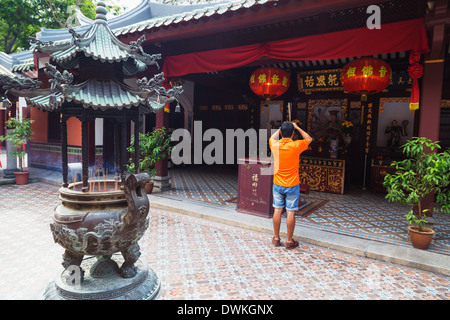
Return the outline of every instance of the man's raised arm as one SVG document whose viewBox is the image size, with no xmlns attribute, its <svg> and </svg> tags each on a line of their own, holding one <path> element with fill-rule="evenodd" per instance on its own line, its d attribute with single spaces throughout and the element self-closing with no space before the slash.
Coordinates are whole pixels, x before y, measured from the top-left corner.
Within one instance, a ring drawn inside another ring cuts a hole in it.
<svg viewBox="0 0 450 320">
<path fill-rule="evenodd" d="M 293 123 L 295 129 L 300 133 L 303 138 L 303 139 L 308 140 L 309 145 L 313 140 L 311 136 L 303 130 L 295 123 Z"/>
</svg>

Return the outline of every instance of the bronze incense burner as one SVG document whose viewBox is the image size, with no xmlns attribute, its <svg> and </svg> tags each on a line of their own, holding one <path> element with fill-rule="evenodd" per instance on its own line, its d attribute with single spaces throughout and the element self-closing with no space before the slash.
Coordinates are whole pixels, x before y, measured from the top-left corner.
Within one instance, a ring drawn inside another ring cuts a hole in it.
<svg viewBox="0 0 450 320">
<path fill-rule="evenodd" d="M 137 242 L 143 235 L 148 225 L 149 201 L 144 186 L 149 180 L 149 175 L 145 173 L 136 174 L 132 174 L 127 177 L 123 188 L 117 189 L 117 181 L 106 180 L 99 183 L 99 189 L 88 192 L 81 192 L 81 183 L 71 185 L 67 188 L 60 188 L 60 194 L 61 204 L 55 208 L 51 229 L 54 240 L 65 249 L 63 266 L 67 269 L 71 265 L 80 266 L 85 255 L 103 256 L 107 257 L 119 251 L 123 256 L 124 262 L 118 271 L 122 277 L 127 278 L 136 276 L 134 264 L 140 256 L 140 249 Z M 103 191 L 100 187 L 105 187 Z"/>
</svg>

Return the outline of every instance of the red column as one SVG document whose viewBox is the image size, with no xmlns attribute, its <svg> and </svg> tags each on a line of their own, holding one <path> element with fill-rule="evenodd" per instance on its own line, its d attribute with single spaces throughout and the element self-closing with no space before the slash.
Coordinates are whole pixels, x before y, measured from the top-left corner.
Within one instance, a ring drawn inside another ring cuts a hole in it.
<svg viewBox="0 0 450 320">
<path fill-rule="evenodd" d="M 434 141 L 439 140 L 440 115 L 443 85 L 443 79 L 446 36 L 446 29 L 450 22 L 450 11 L 448 1 L 442 0 L 437 0 L 433 11 L 427 15 L 425 21 L 428 29 L 431 35 L 431 41 L 430 52 L 425 58 L 424 71 L 422 83 L 421 94 L 419 132 L 419 136 L 426 137 Z M 430 209 L 427 213 L 428 216 L 432 216 L 432 211 L 434 200 L 434 194 L 429 194 L 422 202 L 422 208 Z"/>
<path fill-rule="evenodd" d="M 442 58 L 441 60 L 429 61 L 425 61 L 424 70 L 424 74 L 422 84 L 422 93 L 419 129 L 419 136 L 426 137 L 434 141 L 439 140 L 440 114 L 441 110 L 442 92 L 443 83 L 444 61 Z"/>
<path fill-rule="evenodd" d="M 422 92 L 419 129 L 419 136 L 428 138 L 434 141 L 439 140 L 440 115 L 441 107 L 443 79 L 444 62 L 443 60 L 425 61 L 423 81 L 422 82 Z M 434 202 L 434 194 L 432 193 L 423 199 L 422 204 L 422 208 L 426 208 L 430 209 L 425 215 L 432 217 L 432 210 Z"/>
</svg>

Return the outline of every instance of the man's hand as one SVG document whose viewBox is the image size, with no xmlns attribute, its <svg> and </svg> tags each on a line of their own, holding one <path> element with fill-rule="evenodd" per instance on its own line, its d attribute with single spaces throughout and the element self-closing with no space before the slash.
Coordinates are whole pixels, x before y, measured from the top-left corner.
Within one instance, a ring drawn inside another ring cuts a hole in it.
<svg viewBox="0 0 450 320">
<path fill-rule="evenodd" d="M 313 139 L 304 131 L 299 127 L 298 126 L 295 122 L 292 122 L 292 123 L 294 127 L 294 129 L 295 129 L 301 134 L 302 138 L 308 140 L 309 143 L 311 143 Z"/>
</svg>

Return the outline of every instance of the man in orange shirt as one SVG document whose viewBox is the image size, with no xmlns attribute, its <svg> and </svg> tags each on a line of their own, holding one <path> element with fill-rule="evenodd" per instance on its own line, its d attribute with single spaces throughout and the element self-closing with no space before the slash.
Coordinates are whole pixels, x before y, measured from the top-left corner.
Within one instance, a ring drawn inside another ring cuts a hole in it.
<svg viewBox="0 0 450 320">
<path fill-rule="evenodd" d="M 275 246 L 280 246 L 280 236 L 279 234 L 281 222 L 281 214 L 284 207 L 286 207 L 287 215 L 287 239 L 285 246 L 288 250 L 296 247 L 300 244 L 292 238 L 295 226 L 295 212 L 298 208 L 298 204 L 300 195 L 299 166 L 299 158 L 301 153 L 306 150 L 312 141 L 311 137 L 294 123 L 288 122 L 284 122 L 279 130 L 273 134 L 269 140 L 269 145 L 274 157 L 273 199 L 273 205 L 274 209 L 273 220 L 274 231 L 275 235 L 272 240 Z M 292 141 L 294 130 L 297 130 L 303 138 L 303 140 Z M 281 133 L 282 139 L 278 140 L 277 139 Z"/>
</svg>

